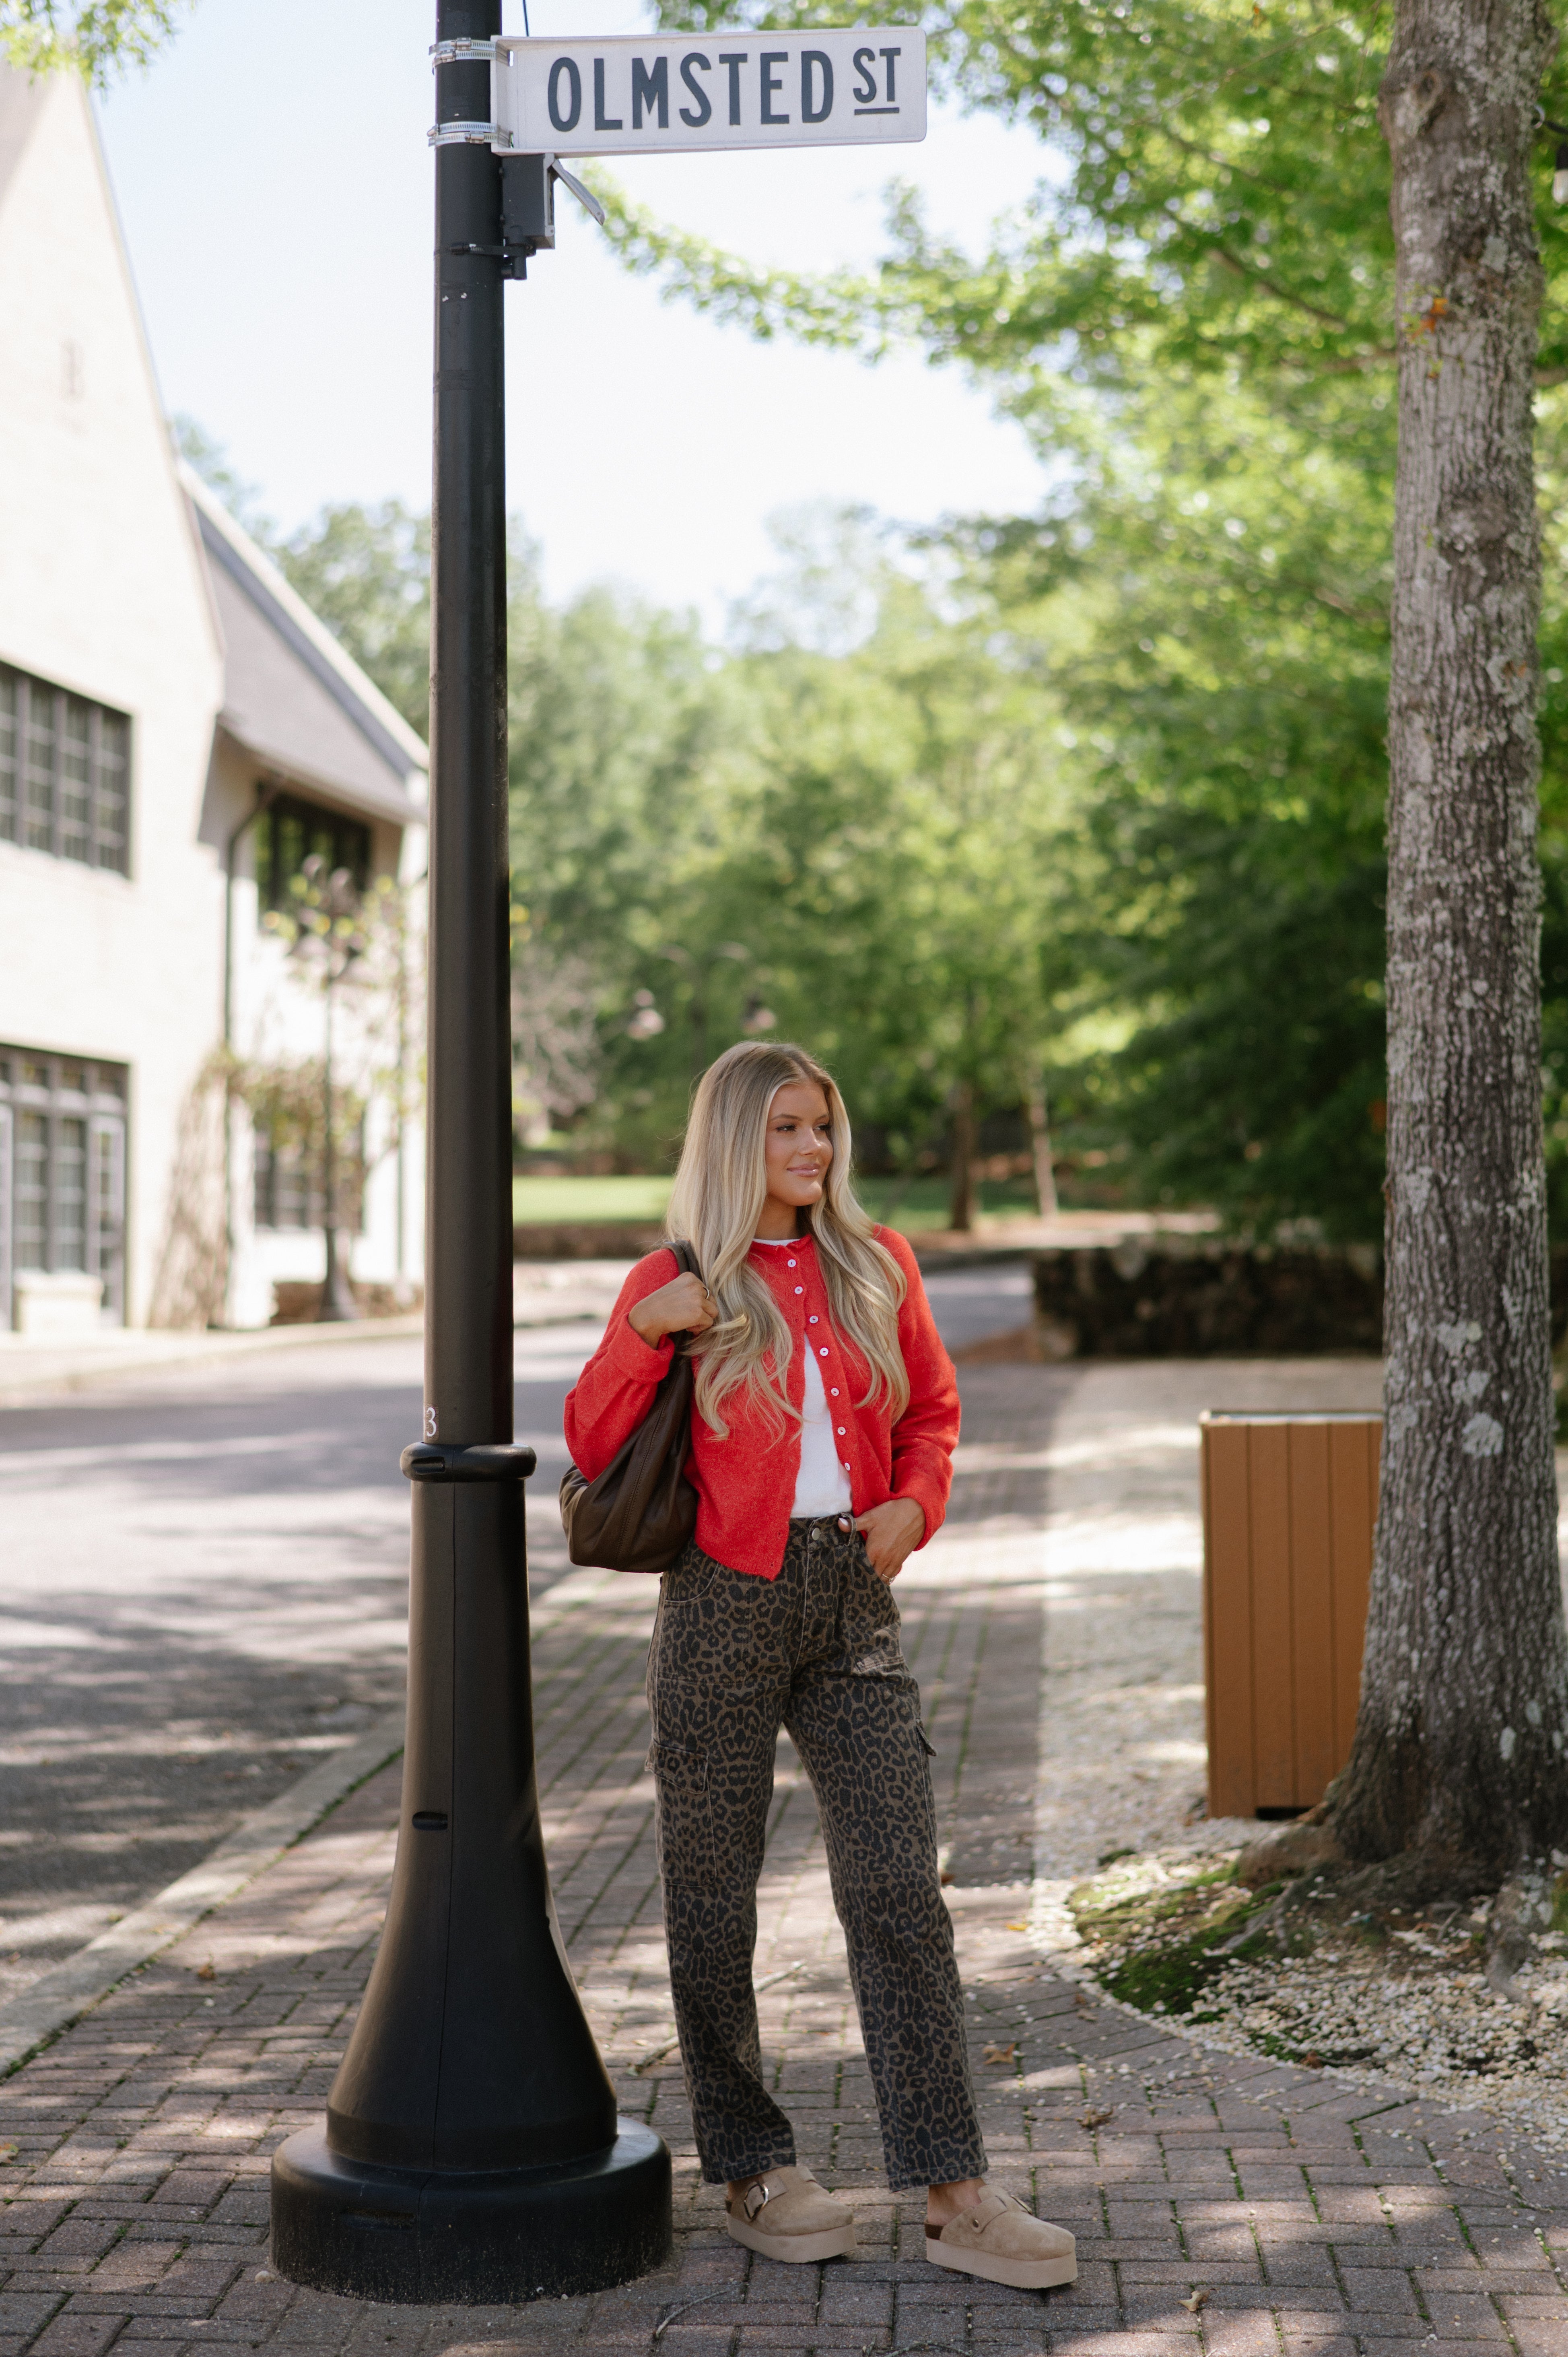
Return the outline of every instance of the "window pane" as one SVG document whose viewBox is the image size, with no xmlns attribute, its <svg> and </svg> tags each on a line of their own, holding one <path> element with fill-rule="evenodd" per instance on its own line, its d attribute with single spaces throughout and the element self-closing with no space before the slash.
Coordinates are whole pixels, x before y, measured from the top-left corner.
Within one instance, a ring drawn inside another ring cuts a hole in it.
<svg viewBox="0 0 1568 2357">
<path fill-rule="evenodd" d="M 92 1125 L 91 1135 L 92 1160 L 91 1217 L 93 1229 L 90 1266 L 105 1280 L 105 1306 L 120 1308 L 120 1256 L 123 1240 L 122 1182 L 124 1133 L 115 1121 L 101 1119 Z"/>
<path fill-rule="evenodd" d="M 91 708 L 79 697 L 63 698 L 64 715 L 59 753 L 59 852 L 64 856 L 88 864 L 91 856 Z"/>
<path fill-rule="evenodd" d="M 62 1118 L 59 1125 L 55 1176 L 56 1268 L 81 1271 L 86 1267 L 87 1187 L 87 1123 L 83 1118 Z"/>
<path fill-rule="evenodd" d="M 275 1151 L 259 1137 L 255 1145 L 254 1217 L 256 1227 L 273 1230 L 301 1230 L 320 1225 L 320 1195 L 317 1174 L 296 1145 Z"/>
<path fill-rule="evenodd" d="M 15 1265 L 19 1269 L 43 1269 L 47 1263 L 48 1175 L 48 1124 L 45 1114 L 23 1110 L 18 1118 L 15 1163 Z"/>
<path fill-rule="evenodd" d="M 274 840 L 274 860 L 269 907 L 285 909 L 289 902 L 289 882 L 301 869 L 308 848 L 304 820 L 296 806 L 285 806 L 278 809 Z"/>
<path fill-rule="evenodd" d="M 0 838 L 124 874 L 128 872 L 130 724 L 126 716 L 0 665 Z"/>
<path fill-rule="evenodd" d="M 105 711 L 99 714 L 99 736 L 94 801 L 94 833 L 97 866 L 123 874 L 128 873 L 129 723 L 121 716 Z"/>
<path fill-rule="evenodd" d="M 17 833 L 19 751 L 18 731 L 19 681 L 16 673 L 0 669 L 0 840 L 16 841 Z"/>
<path fill-rule="evenodd" d="M 260 910 L 290 909 L 295 902 L 291 887 L 309 856 L 320 856 L 330 872 L 341 866 L 349 870 L 359 888 L 363 889 L 370 879 L 371 837 L 369 826 L 295 797 L 280 796 L 256 823 L 255 871 Z"/>
<path fill-rule="evenodd" d="M 25 764 L 25 841 L 29 848 L 52 851 L 56 760 L 55 692 L 46 687 L 33 683 L 26 695 Z"/>
</svg>

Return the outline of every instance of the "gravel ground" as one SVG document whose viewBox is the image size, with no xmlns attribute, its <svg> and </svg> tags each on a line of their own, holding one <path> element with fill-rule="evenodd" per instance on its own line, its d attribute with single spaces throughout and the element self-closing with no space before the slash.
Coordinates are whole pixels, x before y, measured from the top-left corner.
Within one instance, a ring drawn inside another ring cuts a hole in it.
<svg viewBox="0 0 1568 2357">
<path fill-rule="evenodd" d="M 1488 1909 L 1483 1905 L 1436 1913 L 1375 1939 L 1326 1929 L 1308 1954 L 1229 1961 L 1187 2013 L 1169 2018 L 1203 2043 L 1232 2055 L 1262 2054 L 1345 2076 L 1358 2087 L 1380 2087 L 1460 2110 L 1482 2110 L 1552 2154 L 1568 2155 L 1568 1935 L 1543 1933 L 1505 1994 L 1486 1977 L 1483 1952 Z M 1090 1885 L 1096 1906 L 1140 1893 L 1173 1892 L 1234 1862 L 1233 1826 L 1213 1822 L 1190 1831 L 1181 1846 L 1121 1860 Z M 1099 1940 L 1091 1935 L 1076 1949 L 1079 1967 L 1107 1982 L 1135 1951 L 1131 1942 Z M 1064 1928 L 1061 1944 L 1072 1949 L 1076 1935 Z"/>
</svg>

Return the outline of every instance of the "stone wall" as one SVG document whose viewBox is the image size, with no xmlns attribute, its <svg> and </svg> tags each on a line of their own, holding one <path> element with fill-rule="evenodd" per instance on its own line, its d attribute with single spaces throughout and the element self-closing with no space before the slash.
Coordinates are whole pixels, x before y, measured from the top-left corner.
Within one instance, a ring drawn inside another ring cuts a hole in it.
<svg viewBox="0 0 1568 2357">
<path fill-rule="evenodd" d="M 1035 1258 L 1036 1303 L 1043 1346 L 1051 1357 L 1147 1357 L 1257 1353 L 1292 1355 L 1380 1351 L 1383 1288 L 1380 1255 L 1369 1247 L 1344 1250 L 1251 1248 L 1204 1239 L 1169 1238 L 1150 1244 L 1132 1239 L 1115 1246 L 1043 1250 Z"/>
<path fill-rule="evenodd" d="M 1383 1293 L 1380 1254 L 1370 1246 L 1280 1248 L 1176 1236 L 1147 1242 L 1131 1239 L 1112 1247 L 1045 1249 L 1034 1255 L 1036 1325 L 1042 1354 L 1049 1358 L 1376 1353 L 1381 1351 Z M 1553 1350 L 1560 1346 L 1568 1329 L 1568 1245 L 1553 1245 L 1551 1255 Z"/>
</svg>

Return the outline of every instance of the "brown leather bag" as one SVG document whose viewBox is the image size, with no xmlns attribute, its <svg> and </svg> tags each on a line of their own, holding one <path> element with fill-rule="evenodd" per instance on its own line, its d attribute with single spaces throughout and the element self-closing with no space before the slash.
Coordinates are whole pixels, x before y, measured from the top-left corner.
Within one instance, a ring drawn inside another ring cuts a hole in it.
<svg viewBox="0 0 1568 2357">
<path fill-rule="evenodd" d="M 644 1419 L 603 1471 L 591 1482 L 573 1465 L 561 1480 L 561 1513 L 573 1565 L 659 1575 L 676 1559 L 694 1534 L 698 1497 L 682 1471 L 689 1450 L 693 1382 L 693 1364 L 682 1347 L 691 1338 L 683 1333 L 672 1336 L 676 1350 Z M 671 1243 L 679 1273 L 700 1273 L 689 1243 Z"/>
</svg>

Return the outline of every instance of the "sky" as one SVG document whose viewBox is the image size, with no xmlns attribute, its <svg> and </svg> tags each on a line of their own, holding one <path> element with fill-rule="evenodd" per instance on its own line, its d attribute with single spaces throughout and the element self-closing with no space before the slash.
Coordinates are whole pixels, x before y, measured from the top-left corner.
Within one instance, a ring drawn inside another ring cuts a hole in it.
<svg viewBox="0 0 1568 2357">
<path fill-rule="evenodd" d="M 328 501 L 396 497 L 423 509 L 429 500 L 431 0 L 198 0 L 169 51 L 99 103 L 106 152 L 166 408 L 198 420 L 279 524 L 293 528 Z M 557 247 L 507 292 L 509 504 L 541 547 L 547 593 L 559 599 L 607 578 L 666 604 L 695 606 L 712 628 L 775 559 L 768 518 L 813 503 L 865 503 L 900 522 L 977 510 L 1018 512 L 1038 499 L 1042 471 L 1023 434 L 959 374 L 909 353 L 875 365 L 714 326 L 623 271 L 565 190 L 557 190 Z M 1029 134 L 933 106 L 927 142 L 910 146 L 622 159 L 610 167 L 636 198 L 666 218 L 755 259 L 809 269 L 871 261 L 882 243 L 882 188 L 897 176 L 922 189 L 934 227 L 978 246 L 992 218 L 1025 199 L 1046 166 Z M 534 0 L 533 33 L 634 31 L 646 20 L 637 0 Z M 506 31 L 522 31 L 521 0 L 506 0 Z"/>
</svg>

